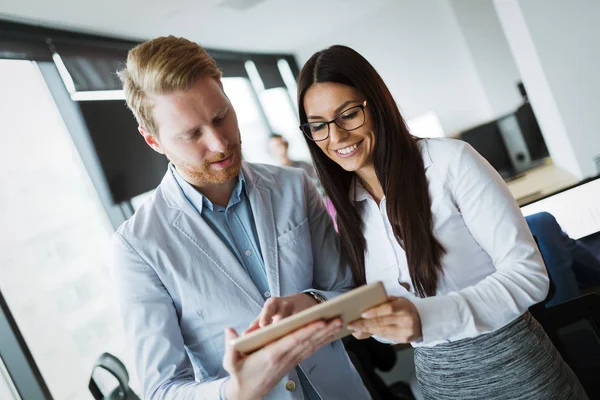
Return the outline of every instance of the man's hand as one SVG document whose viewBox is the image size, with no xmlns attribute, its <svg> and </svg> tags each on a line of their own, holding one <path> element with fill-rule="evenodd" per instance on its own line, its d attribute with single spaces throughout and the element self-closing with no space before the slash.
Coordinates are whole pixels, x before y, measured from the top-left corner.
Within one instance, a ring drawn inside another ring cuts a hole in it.
<svg viewBox="0 0 600 400">
<path fill-rule="evenodd" d="M 233 329 L 227 329 L 225 333 L 226 347 L 223 363 L 224 369 L 231 375 L 225 384 L 225 395 L 227 400 L 249 400 L 260 399 L 271 391 L 293 368 L 323 345 L 331 341 L 336 333 L 341 329 L 342 323 L 339 318 L 329 322 L 318 321 L 291 333 L 284 337 L 249 355 L 244 355 L 238 352 L 229 343 L 238 336 Z"/>
<path fill-rule="evenodd" d="M 304 293 L 298 293 L 293 295 L 284 297 L 274 297 L 270 298 L 266 301 L 262 311 L 259 315 L 243 333 L 243 335 L 276 322 L 284 318 L 299 312 L 312 306 L 317 304 L 317 301 L 311 296 Z"/>
<path fill-rule="evenodd" d="M 362 319 L 354 322 L 349 325 L 349 329 L 353 331 L 353 336 L 360 340 L 372 335 L 379 336 L 398 343 L 408 343 L 422 338 L 422 329 L 420 317 L 416 308 L 413 303 L 402 297 L 391 297 L 388 302 L 368 310 L 361 315 Z"/>
</svg>

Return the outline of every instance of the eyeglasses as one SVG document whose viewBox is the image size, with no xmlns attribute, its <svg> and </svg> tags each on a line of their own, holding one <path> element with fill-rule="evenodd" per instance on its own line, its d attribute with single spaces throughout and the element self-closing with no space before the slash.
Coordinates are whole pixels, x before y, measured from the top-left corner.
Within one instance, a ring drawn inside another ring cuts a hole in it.
<svg viewBox="0 0 600 400">
<path fill-rule="evenodd" d="M 311 122 L 300 125 L 300 130 L 311 140 L 315 141 L 315 142 L 324 140 L 329 137 L 331 123 L 335 123 L 340 129 L 347 131 L 355 130 L 361 127 L 365 121 L 365 116 L 364 109 L 367 104 L 366 99 L 362 104 L 349 108 L 342 112 L 332 120 L 327 122 Z"/>
</svg>

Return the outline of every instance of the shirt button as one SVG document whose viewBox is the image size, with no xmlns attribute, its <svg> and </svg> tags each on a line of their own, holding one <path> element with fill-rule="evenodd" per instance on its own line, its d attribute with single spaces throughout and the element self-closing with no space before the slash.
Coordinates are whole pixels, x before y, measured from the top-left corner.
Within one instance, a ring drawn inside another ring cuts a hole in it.
<svg viewBox="0 0 600 400">
<path fill-rule="evenodd" d="M 288 380 L 285 385 L 286 390 L 293 392 L 295 390 L 296 386 L 295 382 L 291 380 Z"/>
<path fill-rule="evenodd" d="M 252 253 L 251 250 L 250 251 L 249 249 L 245 251 L 245 255 L 247 256 L 251 256 Z"/>
<path fill-rule="evenodd" d="M 271 297 L 271 293 L 269 291 L 265 291 L 267 292 L 264 292 L 264 296 L 265 298 L 269 298 Z"/>
<path fill-rule="evenodd" d="M 228 215 L 231 215 L 233 211 L 230 209 L 228 209 L 227 212 Z"/>
</svg>

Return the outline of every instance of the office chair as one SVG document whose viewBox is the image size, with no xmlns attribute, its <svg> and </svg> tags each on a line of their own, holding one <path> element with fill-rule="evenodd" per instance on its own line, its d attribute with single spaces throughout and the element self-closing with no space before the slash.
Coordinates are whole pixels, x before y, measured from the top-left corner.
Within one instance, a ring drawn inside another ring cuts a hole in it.
<svg viewBox="0 0 600 400">
<path fill-rule="evenodd" d="M 379 342 L 372 338 L 362 340 L 358 340 L 351 336 L 350 335 L 342 340 L 350 359 L 359 373 L 373 400 L 413 400 L 415 399 L 408 384 L 401 381 L 393 383 L 391 386 L 387 386 L 381 377 L 377 374 L 376 369 L 383 371 L 388 371 L 392 369 L 396 362 L 396 351 L 392 346 Z"/>
<path fill-rule="evenodd" d="M 597 293 L 585 294 L 574 299 L 549 307 L 545 307 L 555 293 L 555 286 L 550 277 L 550 290 L 545 300 L 531 307 L 529 311 L 541 325 L 560 354 L 576 375 L 590 399 L 600 399 L 600 384 L 597 379 L 600 375 L 600 297 Z"/>
<path fill-rule="evenodd" d="M 118 358 L 108 353 L 103 353 L 96 361 L 92 370 L 91 376 L 88 387 L 95 400 L 140 400 L 138 396 L 129 388 L 129 376 L 125 366 Z M 98 369 L 102 369 L 110 373 L 118 382 L 118 386 L 107 394 L 103 394 L 95 377 L 94 376 L 94 372 Z"/>
<path fill-rule="evenodd" d="M 575 299 L 547 308 L 538 320 L 565 361 L 570 366 L 591 399 L 600 399 L 600 383 L 597 379 L 600 375 L 600 294 L 586 294 Z"/>
</svg>

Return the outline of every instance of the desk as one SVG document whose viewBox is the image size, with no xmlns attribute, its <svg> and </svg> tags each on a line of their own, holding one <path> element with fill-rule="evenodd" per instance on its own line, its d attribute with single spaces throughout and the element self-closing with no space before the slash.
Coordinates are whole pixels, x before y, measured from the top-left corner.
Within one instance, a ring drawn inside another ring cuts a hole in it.
<svg viewBox="0 0 600 400">
<path fill-rule="evenodd" d="M 561 169 L 549 161 L 545 164 L 534 168 L 524 173 L 520 176 L 507 182 L 508 187 L 520 206 L 543 197 L 579 182 L 573 175 Z"/>
</svg>

